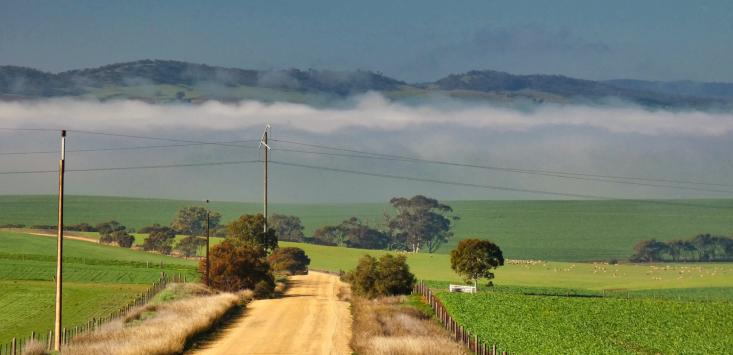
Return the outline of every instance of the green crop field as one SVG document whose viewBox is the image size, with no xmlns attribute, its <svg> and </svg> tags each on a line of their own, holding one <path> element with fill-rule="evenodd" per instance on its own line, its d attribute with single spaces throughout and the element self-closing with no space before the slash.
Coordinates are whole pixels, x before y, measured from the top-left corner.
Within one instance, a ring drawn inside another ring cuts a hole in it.
<svg viewBox="0 0 733 355">
<path fill-rule="evenodd" d="M 66 239 L 64 242 L 64 257 L 99 259 L 138 262 L 148 262 L 156 264 L 163 262 L 164 266 L 167 264 L 174 264 L 194 266 L 199 262 L 195 260 L 189 260 L 178 258 L 136 250 L 83 241 Z M 0 253 L 21 254 L 56 255 L 56 238 L 40 236 L 18 233 L 0 231 Z"/>
<path fill-rule="evenodd" d="M 497 243 L 504 252 L 505 257 L 515 259 L 544 259 L 558 261 L 599 261 L 614 258 L 624 260 L 633 253 L 633 245 L 644 239 L 653 238 L 660 240 L 689 238 L 700 232 L 724 235 L 733 234 L 733 199 L 718 200 L 564 201 L 443 201 L 453 207 L 454 213 L 462 218 L 453 230 L 456 236 L 437 252 L 446 255 L 461 240 L 467 238 L 485 238 Z M 202 201 L 183 201 L 93 196 L 66 196 L 65 224 L 85 222 L 92 224 L 113 219 L 128 227 L 138 229 L 156 222 L 167 226 L 174 218 L 178 209 L 185 205 L 203 205 Z M 382 221 L 381 212 L 390 206 L 385 202 L 352 204 L 270 204 L 269 212 L 300 216 L 307 235 L 312 235 L 314 230 L 328 224 L 336 224 L 353 216 L 375 223 Z M 0 225 L 12 223 L 55 225 L 57 216 L 57 201 L 55 196 L 0 196 Z M 222 213 L 224 223 L 244 214 L 261 213 L 262 206 L 258 203 L 211 202 L 210 209 Z"/>
<path fill-rule="evenodd" d="M 0 344 L 8 343 L 12 338 L 28 337 L 33 330 L 39 334 L 53 329 L 54 315 L 55 285 L 54 281 L 22 281 L 0 280 L 0 308 L 4 311 L 0 312 Z M 66 282 L 64 288 L 63 327 L 75 327 L 85 323 L 93 317 L 108 314 L 134 299 L 138 295 L 150 286 L 142 284 L 124 284 L 84 283 Z"/>
<path fill-rule="evenodd" d="M 129 302 L 160 279 L 160 271 L 170 274 L 180 273 L 192 280 L 198 279 L 195 269 L 196 261 L 170 257 L 145 252 L 75 240 L 64 240 L 64 295 L 63 322 L 66 327 L 78 326 L 94 317 L 105 315 Z M 55 285 L 53 281 L 56 270 L 56 238 L 0 231 L 0 305 L 4 311 L 0 315 L 0 345 L 15 337 L 28 337 L 31 331 L 46 332 L 53 328 L 54 314 Z M 157 269 L 162 260 L 164 269 Z"/>
<path fill-rule="evenodd" d="M 516 354 L 729 354 L 733 346 L 733 308 L 728 302 L 678 301 L 643 299 L 616 299 L 533 296 L 483 293 L 469 294 L 438 292 L 437 295 L 456 321 L 488 344 L 497 344 L 500 350 Z"/>
</svg>

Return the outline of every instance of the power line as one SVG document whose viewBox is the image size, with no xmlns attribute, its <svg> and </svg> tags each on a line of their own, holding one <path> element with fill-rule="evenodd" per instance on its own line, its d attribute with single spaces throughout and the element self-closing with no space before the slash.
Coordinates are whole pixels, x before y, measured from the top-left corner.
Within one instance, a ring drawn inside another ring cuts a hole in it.
<svg viewBox="0 0 733 355">
<path fill-rule="evenodd" d="M 733 191 L 688 187 L 664 185 L 625 181 L 619 181 L 577 176 L 569 176 L 556 174 L 522 171 L 516 171 L 504 169 L 497 169 L 485 168 L 492 170 L 510 171 L 533 175 L 546 176 L 580 180 L 600 182 L 604 182 L 643 186 L 667 188 L 711 192 L 716 192 L 733 194 Z M 277 149 L 277 151 L 289 153 L 297 153 L 323 155 L 334 156 L 386 160 L 410 162 L 436 164 L 467 167 L 486 168 L 483 167 L 454 163 L 419 160 L 396 158 L 390 158 L 374 156 L 364 156 L 344 154 L 320 152 L 304 151 L 285 149 Z"/>
<path fill-rule="evenodd" d="M 88 149 L 72 150 L 68 150 L 65 152 L 86 152 L 109 151 L 128 150 L 161 148 L 176 147 L 193 146 L 213 144 L 242 143 L 259 141 L 257 140 L 242 140 L 240 141 L 217 142 L 211 143 L 191 143 L 187 144 L 165 145 L 151 146 L 131 147 L 109 148 Z M 53 151 L 45 151 L 23 152 L 0 153 L 0 155 L 23 155 L 59 153 L 59 150 Z M 226 145 L 228 146 L 246 148 L 252 148 L 256 149 L 257 147 L 252 146 L 234 145 Z"/>
<path fill-rule="evenodd" d="M 156 169 L 163 168 L 193 167 L 200 166 L 232 165 L 261 162 L 258 160 L 252 160 L 250 161 L 217 162 L 211 163 L 179 164 L 171 165 L 140 166 L 132 167 L 120 167 L 100 168 L 78 169 L 66 169 L 65 172 L 82 172 L 103 171 L 126 170 Z M 0 172 L 0 175 L 21 174 L 51 173 L 58 173 L 58 170 L 38 170 L 36 171 L 27 171 L 5 172 Z"/>
<path fill-rule="evenodd" d="M 454 163 L 391 155 L 347 149 L 283 140 L 277 140 L 273 139 L 273 141 L 325 149 L 370 155 L 375 157 L 390 158 L 384 160 L 399 160 L 426 163 L 474 168 L 531 174 L 561 177 L 573 177 L 571 176 L 584 177 L 601 178 L 631 180 L 659 182 L 713 186 L 733 187 L 733 184 L 722 184 L 698 182 L 674 180 L 616 176 L 553 171 L 522 169 L 501 167 L 477 165 Z M 322 154 L 326 155 L 328 153 L 314 152 L 309 152 L 313 154 Z M 368 158 L 364 156 L 351 156 L 354 157 L 359 157 Z M 287 151 L 282 149 L 276 149 L 280 151 Z M 607 181 L 610 182 L 618 182 L 616 181 Z M 330 155 L 337 155 L 332 153 Z M 725 191 L 729 193 L 733 192 Z"/>
<path fill-rule="evenodd" d="M 642 203 L 646 203 L 694 207 L 724 209 L 731 209 L 726 207 L 681 203 L 677 203 L 666 201 L 644 200 L 633 200 L 625 198 L 617 198 L 591 195 L 568 193 L 554 192 L 538 190 L 515 188 L 468 183 L 455 182 L 449 181 L 408 177 L 377 173 L 325 167 L 302 164 L 271 161 L 271 163 L 282 165 L 317 170 L 328 171 L 368 176 L 387 178 L 401 180 L 414 181 L 441 184 L 456 186 L 469 187 L 497 190 L 503 191 L 520 192 L 567 197 L 571 197 L 587 199 L 618 201 L 636 201 Z"/>
</svg>

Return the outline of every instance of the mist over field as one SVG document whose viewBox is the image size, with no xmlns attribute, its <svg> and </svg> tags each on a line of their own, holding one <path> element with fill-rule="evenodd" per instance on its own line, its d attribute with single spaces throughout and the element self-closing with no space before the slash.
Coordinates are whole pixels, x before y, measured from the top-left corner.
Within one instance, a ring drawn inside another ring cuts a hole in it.
<svg viewBox="0 0 733 355">
<path fill-rule="evenodd" d="M 289 143 L 295 142 L 461 164 L 572 173 L 728 184 L 733 168 L 729 158 L 733 147 L 733 114 L 696 111 L 656 111 L 617 102 L 594 106 L 546 104 L 512 108 L 460 101 L 439 97 L 416 104 L 387 100 L 375 92 L 349 98 L 329 108 L 315 108 L 304 104 L 245 101 L 233 104 L 212 101 L 199 105 L 176 104 L 154 105 L 138 101 L 79 101 L 64 99 L 0 103 L 0 127 L 19 129 L 55 129 L 59 131 L 0 130 L 0 172 L 58 170 L 61 129 L 67 129 L 66 194 L 75 194 L 234 201 L 260 201 L 262 194 L 262 163 L 150 169 L 74 172 L 83 169 L 255 161 L 263 156 L 256 148 L 266 124 L 272 125 L 272 161 L 396 176 L 517 189 L 619 198 L 733 198 L 733 186 L 706 186 L 644 181 L 638 183 L 681 186 L 718 191 L 685 190 L 574 179 L 551 176 L 402 161 L 310 154 L 301 151 L 357 155 L 351 152 L 337 151 Z M 270 202 L 387 202 L 390 197 L 423 194 L 443 200 L 476 199 L 559 199 L 568 197 L 404 180 L 270 164 Z M 57 172 L 28 174 L 0 174 L 0 194 L 57 194 Z M 84 133 L 79 131 L 170 139 L 166 141 Z M 78 150 L 163 146 L 178 146 L 141 149 L 86 151 Z M 186 142 L 237 142 L 224 145 L 190 145 Z M 9 154 L 50 151 L 36 154 Z"/>
</svg>

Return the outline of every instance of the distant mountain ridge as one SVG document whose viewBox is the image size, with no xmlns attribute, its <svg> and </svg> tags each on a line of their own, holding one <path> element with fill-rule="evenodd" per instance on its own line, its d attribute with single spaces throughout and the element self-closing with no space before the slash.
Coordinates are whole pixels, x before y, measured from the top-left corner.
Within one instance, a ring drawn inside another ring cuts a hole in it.
<svg viewBox="0 0 733 355">
<path fill-rule="evenodd" d="M 660 92 L 705 98 L 729 100 L 733 100 L 733 83 L 707 82 L 698 82 L 686 80 L 684 81 L 672 81 L 668 82 L 625 79 L 618 79 L 616 80 L 610 80 L 602 81 L 602 83 L 625 89 Z"/>
<path fill-rule="evenodd" d="M 516 75 L 490 70 L 472 71 L 462 74 L 452 74 L 435 82 L 410 85 L 402 81 L 369 71 L 298 70 L 266 71 L 219 67 L 178 61 L 158 60 L 142 60 L 131 62 L 113 64 L 91 69 L 75 70 L 54 74 L 34 69 L 14 66 L 0 66 L 0 100 L 23 100 L 52 97 L 70 97 L 106 99 L 136 99 L 155 103 L 174 101 L 204 102 L 210 100 L 231 101 L 246 100 L 299 102 L 323 106 L 347 96 L 375 90 L 392 99 L 420 100 L 439 94 L 467 100 L 512 103 L 528 101 L 534 103 L 552 102 L 561 103 L 595 102 L 609 98 L 615 98 L 650 107 L 673 107 L 706 108 L 718 105 L 731 105 L 730 97 L 709 95 L 700 97 L 681 94 L 681 88 L 675 91 L 664 85 L 638 81 L 612 81 L 602 82 L 578 79 L 555 75 Z M 715 92 L 727 91 L 727 83 Z"/>
</svg>

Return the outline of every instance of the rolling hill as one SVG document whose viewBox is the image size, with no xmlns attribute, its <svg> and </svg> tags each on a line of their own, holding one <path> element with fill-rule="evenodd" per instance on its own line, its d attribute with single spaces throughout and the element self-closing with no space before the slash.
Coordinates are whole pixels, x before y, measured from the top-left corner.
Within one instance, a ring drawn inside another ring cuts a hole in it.
<svg viewBox="0 0 733 355">
<path fill-rule="evenodd" d="M 277 71 L 228 68 L 176 61 L 156 60 L 141 60 L 53 74 L 34 69 L 14 66 L 0 66 L 0 99 L 8 101 L 27 100 L 56 97 L 108 100 L 113 99 L 132 99 L 154 103 L 181 102 L 200 103 L 211 100 L 230 102 L 253 100 L 265 102 L 283 101 L 319 106 L 332 105 L 351 95 L 377 91 L 394 100 L 419 101 L 439 96 L 446 96 L 471 101 L 499 103 L 510 105 L 529 103 L 535 104 L 550 103 L 566 104 L 603 102 L 611 97 L 644 106 L 658 108 L 684 108 L 705 109 L 710 107 L 731 105 L 730 99 L 707 95 L 693 96 L 697 91 L 672 91 L 656 86 L 592 81 L 553 75 L 518 75 L 488 70 L 453 74 L 432 83 L 409 84 L 386 76 L 379 72 L 363 71 L 300 70 L 294 69 Z"/>
</svg>

